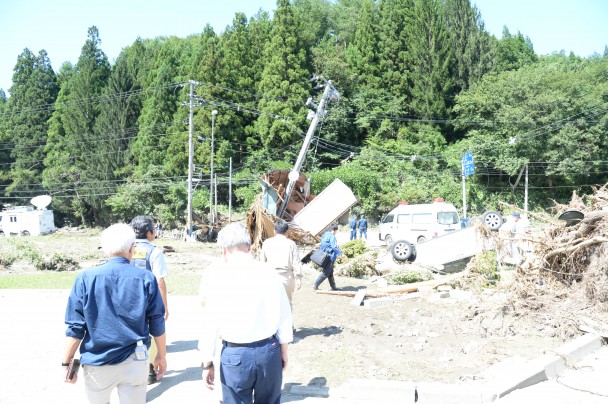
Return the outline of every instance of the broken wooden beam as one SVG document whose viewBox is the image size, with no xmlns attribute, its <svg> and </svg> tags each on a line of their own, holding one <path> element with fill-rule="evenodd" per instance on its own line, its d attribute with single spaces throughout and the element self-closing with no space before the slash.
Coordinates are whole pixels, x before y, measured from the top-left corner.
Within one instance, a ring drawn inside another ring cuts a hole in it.
<svg viewBox="0 0 608 404">
<path fill-rule="evenodd" d="M 343 291 L 337 290 L 339 291 L 325 290 L 317 290 L 316 293 L 319 294 L 324 294 L 342 296 L 349 297 L 353 297 L 360 291 Z M 388 296 L 388 294 L 384 292 L 366 292 L 364 297 L 381 297 Z"/>
<path fill-rule="evenodd" d="M 389 294 L 411 293 L 418 291 L 420 287 L 429 287 L 434 288 L 448 283 L 463 276 L 462 272 L 455 274 L 449 275 L 440 279 L 436 279 L 402 285 L 395 285 L 379 290 L 379 292 L 383 292 Z"/>
</svg>

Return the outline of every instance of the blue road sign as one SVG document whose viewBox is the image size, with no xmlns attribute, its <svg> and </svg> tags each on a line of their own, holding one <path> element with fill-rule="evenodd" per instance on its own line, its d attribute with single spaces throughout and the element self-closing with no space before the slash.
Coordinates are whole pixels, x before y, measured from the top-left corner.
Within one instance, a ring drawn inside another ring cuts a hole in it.
<svg viewBox="0 0 608 404">
<path fill-rule="evenodd" d="M 468 152 L 463 155 L 462 160 L 463 171 L 465 176 L 471 175 L 474 174 L 474 164 L 473 159 L 472 152 Z"/>
</svg>

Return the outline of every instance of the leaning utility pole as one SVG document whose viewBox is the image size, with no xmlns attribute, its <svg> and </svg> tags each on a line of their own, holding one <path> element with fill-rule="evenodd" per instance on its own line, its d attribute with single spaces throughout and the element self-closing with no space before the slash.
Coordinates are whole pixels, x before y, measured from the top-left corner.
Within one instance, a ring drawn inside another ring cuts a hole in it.
<svg viewBox="0 0 608 404">
<path fill-rule="evenodd" d="M 314 133 L 320 119 L 325 116 L 325 105 L 330 96 L 337 98 L 339 97 L 339 93 L 333 88 L 333 84 L 331 80 L 326 82 L 324 91 L 321 100 L 310 125 L 294 167 L 289 176 L 289 182 L 287 187 L 283 196 L 283 202 L 278 213 L 278 217 L 281 218 L 285 212 L 289 200 L 296 181 L 299 177 L 300 171 L 307 151 L 310 145 Z M 310 97 L 306 104 L 312 104 Z"/>
</svg>

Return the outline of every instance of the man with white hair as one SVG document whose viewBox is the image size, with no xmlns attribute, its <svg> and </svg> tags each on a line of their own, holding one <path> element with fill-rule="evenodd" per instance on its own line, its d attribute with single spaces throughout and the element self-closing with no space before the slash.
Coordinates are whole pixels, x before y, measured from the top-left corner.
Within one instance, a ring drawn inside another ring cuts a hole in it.
<svg viewBox="0 0 608 404">
<path fill-rule="evenodd" d="M 293 339 L 291 310 L 284 287 L 276 272 L 266 264 L 254 259 L 249 253 L 251 240 L 246 228 L 241 223 L 233 223 L 223 228 L 218 234 L 217 243 L 221 249 L 224 263 L 207 272 L 202 282 L 201 295 L 205 296 L 205 326 L 199 342 L 203 381 L 209 389 L 213 389 L 215 382 L 214 358 L 218 337 L 222 338 L 222 345 L 220 375 L 223 403 L 258 403 L 279 404 L 281 399 L 282 373 L 288 362 L 288 345 Z"/>
<path fill-rule="evenodd" d="M 101 237 L 102 250 L 110 258 L 102 265 L 84 271 L 77 276 L 67 303 L 65 319 L 67 325 L 66 342 L 62 366 L 67 367 L 80 346 L 80 361 L 83 366 L 85 392 L 90 403 L 109 403 L 112 390 L 117 387 L 120 402 L 145 403 L 149 365 L 149 360 L 146 349 L 143 355 L 136 354 L 136 346 L 141 345 L 150 346 L 150 333 L 154 338 L 159 350 L 153 363 L 158 379 L 162 378 L 167 368 L 166 358 L 165 309 L 157 282 L 152 272 L 128 264 L 134 251 L 135 233 L 127 224 L 115 224 L 103 231 Z M 70 380 L 64 379 L 69 383 L 76 383 L 77 376 Z"/>
</svg>

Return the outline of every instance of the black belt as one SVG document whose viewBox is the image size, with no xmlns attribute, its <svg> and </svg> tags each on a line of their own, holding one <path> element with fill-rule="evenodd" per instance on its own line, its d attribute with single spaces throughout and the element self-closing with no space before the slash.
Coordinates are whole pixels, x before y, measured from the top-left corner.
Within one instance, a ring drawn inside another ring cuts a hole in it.
<svg viewBox="0 0 608 404">
<path fill-rule="evenodd" d="M 233 348 L 238 347 L 250 347 L 267 342 L 276 336 L 274 336 L 273 334 L 273 336 L 260 340 L 248 343 L 234 343 L 226 341 L 225 342 L 226 346 L 229 347 Z"/>
</svg>

